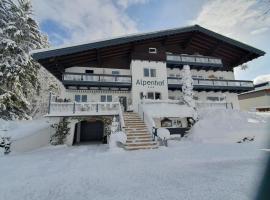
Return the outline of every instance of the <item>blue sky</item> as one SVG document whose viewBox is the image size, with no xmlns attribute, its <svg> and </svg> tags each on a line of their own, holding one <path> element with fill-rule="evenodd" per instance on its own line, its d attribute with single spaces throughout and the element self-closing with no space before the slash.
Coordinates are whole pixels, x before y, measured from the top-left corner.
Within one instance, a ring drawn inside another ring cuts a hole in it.
<svg viewBox="0 0 270 200">
<path fill-rule="evenodd" d="M 263 0 L 212 0 L 208 1 L 204 0 L 106 0 L 52 0 L 48 1 L 40 0 L 32 0 L 35 14 L 43 32 L 47 33 L 52 46 L 57 46 L 75 44 L 133 33 L 152 31 L 185 26 L 194 24 L 198 24 L 212 30 L 243 42 L 265 51 L 267 53 L 265 56 L 248 63 L 248 69 L 243 71 L 238 68 L 235 69 L 235 74 L 237 79 L 253 79 L 259 75 L 270 74 L 270 57 L 267 52 L 270 52 L 270 42 L 269 38 L 270 32 L 270 15 L 262 15 L 270 4 Z"/>
</svg>

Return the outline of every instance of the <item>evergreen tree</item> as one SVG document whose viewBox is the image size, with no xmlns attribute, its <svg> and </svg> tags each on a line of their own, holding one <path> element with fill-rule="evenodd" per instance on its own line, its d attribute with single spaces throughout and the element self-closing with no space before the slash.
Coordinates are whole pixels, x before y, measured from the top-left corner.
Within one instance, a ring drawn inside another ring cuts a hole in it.
<svg viewBox="0 0 270 200">
<path fill-rule="evenodd" d="M 53 128 L 55 129 L 55 133 L 51 136 L 50 143 L 53 145 L 57 145 L 64 144 L 66 138 L 70 133 L 69 123 L 70 123 L 67 118 L 64 117 L 58 124 L 53 124 L 52 127 Z"/>
<path fill-rule="evenodd" d="M 186 104 L 194 110 L 193 118 L 194 120 L 198 120 L 198 117 L 197 112 L 196 105 L 193 94 L 193 81 L 189 65 L 184 65 L 183 68 L 182 89 L 183 95 L 183 99 Z"/>
<path fill-rule="evenodd" d="M 41 48 L 48 47 L 48 42 L 47 37 L 40 32 L 38 25 L 32 17 L 33 14 L 30 0 L 17 0 L 17 4 L 10 0 L 0 0 L 0 114 L 3 119 L 29 119 L 31 113 L 33 100 L 35 99 L 38 92 L 38 90 L 44 86 L 39 84 L 38 75 L 40 71 L 40 65 L 31 58 L 30 53 L 32 50 Z"/>
</svg>

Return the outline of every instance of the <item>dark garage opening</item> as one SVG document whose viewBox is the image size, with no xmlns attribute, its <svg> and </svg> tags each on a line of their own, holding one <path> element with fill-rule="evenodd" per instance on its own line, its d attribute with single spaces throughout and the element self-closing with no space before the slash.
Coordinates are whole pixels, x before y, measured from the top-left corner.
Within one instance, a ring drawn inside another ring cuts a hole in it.
<svg viewBox="0 0 270 200">
<path fill-rule="evenodd" d="M 105 142 L 104 139 L 103 134 L 104 130 L 104 126 L 102 121 L 84 121 L 77 123 L 75 126 L 75 130 L 74 139 L 73 143 L 86 142 Z"/>
</svg>

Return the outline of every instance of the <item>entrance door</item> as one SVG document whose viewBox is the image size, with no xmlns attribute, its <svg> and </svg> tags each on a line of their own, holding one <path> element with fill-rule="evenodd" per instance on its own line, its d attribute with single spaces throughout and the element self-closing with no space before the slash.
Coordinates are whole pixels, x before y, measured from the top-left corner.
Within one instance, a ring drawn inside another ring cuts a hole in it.
<svg viewBox="0 0 270 200">
<path fill-rule="evenodd" d="M 89 121 L 84 121 L 82 122 L 81 123 L 80 140 L 81 142 L 98 141 L 102 142 L 103 138 L 103 122 L 101 121 L 87 122 Z"/>
<path fill-rule="evenodd" d="M 120 98 L 119 96 L 119 101 L 122 106 L 123 106 L 125 112 L 126 110 L 127 112 L 127 97 L 125 97 L 121 96 Z"/>
</svg>

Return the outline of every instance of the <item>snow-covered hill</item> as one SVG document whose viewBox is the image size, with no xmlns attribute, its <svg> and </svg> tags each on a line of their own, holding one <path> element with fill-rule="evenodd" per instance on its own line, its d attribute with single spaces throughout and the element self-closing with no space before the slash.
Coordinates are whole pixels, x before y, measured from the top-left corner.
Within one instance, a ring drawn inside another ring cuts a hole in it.
<svg viewBox="0 0 270 200">
<path fill-rule="evenodd" d="M 267 142 L 267 137 L 270 137 L 269 129 L 270 123 L 269 117 L 261 115 L 255 113 L 243 112 L 237 110 L 223 109 L 201 109 L 199 115 L 200 115 L 200 119 L 191 130 L 191 134 L 187 138 L 197 142 L 222 142 L 235 143 L 240 141 L 246 137 L 249 138 L 254 138 L 255 143 L 263 143 Z"/>
</svg>

